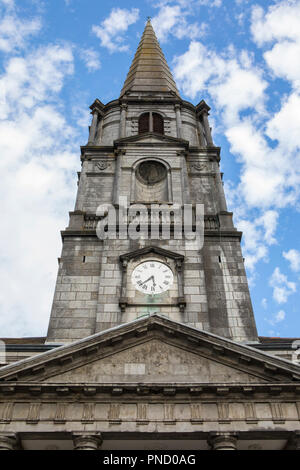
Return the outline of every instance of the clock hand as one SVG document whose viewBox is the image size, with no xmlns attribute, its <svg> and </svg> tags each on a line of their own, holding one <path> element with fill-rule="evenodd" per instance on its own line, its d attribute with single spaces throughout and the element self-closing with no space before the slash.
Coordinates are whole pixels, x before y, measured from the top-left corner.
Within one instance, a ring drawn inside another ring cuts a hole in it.
<svg viewBox="0 0 300 470">
<path fill-rule="evenodd" d="M 141 285 L 142 285 L 147 282 L 153 278 L 153 276 L 151 276 L 146 280 L 141 283 Z"/>
</svg>

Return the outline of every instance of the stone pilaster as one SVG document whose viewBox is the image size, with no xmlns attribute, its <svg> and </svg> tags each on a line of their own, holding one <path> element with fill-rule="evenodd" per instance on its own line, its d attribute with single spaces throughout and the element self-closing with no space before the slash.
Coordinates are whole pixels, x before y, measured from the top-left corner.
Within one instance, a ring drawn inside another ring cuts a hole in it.
<svg viewBox="0 0 300 470">
<path fill-rule="evenodd" d="M 181 113 L 181 108 L 179 104 L 176 104 L 175 106 L 176 118 L 177 136 L 179 138 L 183 137 L 182 136 L 181 130 L 182 126 Z"/>
<path fill-rule="evenodd" d="M 73 433 L 73 438 L 74 450 L 99 450 L 101 446 L 103 441 L 100 433 L 94 433 L 96 434 L 88 433 Z"/>
<path fill-rule="evenodd" d="M 209 435 L 208 443 L 212 450 L 237 450 L 237 435 L 236 433 L 224 432 L 225 433 L 219 432 L 214 432 Z"/>
</svg>

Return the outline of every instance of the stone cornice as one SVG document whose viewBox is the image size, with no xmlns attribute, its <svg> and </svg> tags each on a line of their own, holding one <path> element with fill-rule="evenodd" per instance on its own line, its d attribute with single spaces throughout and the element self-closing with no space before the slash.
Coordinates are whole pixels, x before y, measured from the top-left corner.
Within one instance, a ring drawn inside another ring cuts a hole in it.
<svg viewBox="0 0 300 470">
<path fill-rule="evenodd" d="M 90 160 L 98 158 L 103 158 L 103 153 L 106 156 L 112 157 L 116 149 L 122 147 L 126 147 L 127 145 L 131 145 L 139 147 L 142 146 L 149 146 L 153 147 L 157 146 L 170 147 L 170 143 L 178 145 L 185 148 L 189 154 L 197 154 L 199 153 L 207 155 L 211 161 L 220 161 L 220 155 L 221 147 L 190 147 L 188 142 L 182 139 L 178 139 L 170 136 L 161 136 L 161 141 L 156 143 L 154 142 L 139 142 L 141 135 L 135 135 L 125 138 L 116 140 L 113 146 L 99 146 L 93 145 L 85 146 L 81 146 L 81 160 Z M 154 136 L 160 136 L 157 134 L 150 134 Z M 142 136 L 145 137 L 146 133 Z"/>
<path fill-rule="evenodd" d="M 204 230 L 204 238 L 218 238 L 218 240 L 222 239 L 231 238 L 236 238 L 241 241 L 243 233 L 239 231 L 235 230 L 229 231 L 231 230 L 223 230 L 218 229 L 214 230 Z M 79 237 L 87 237 L 98 238 L 97 234 L 95 229 L 86 229 L 82 230 L 64 230 L 60 232 L 62 240 L 66 238 Z M 116 227 L 117 232 L 119 227 Z M 172 233 L 172 226 L 171 228 L 170 227 Z M 103 241 L 99 239 L 99 241 Z"/>
<path fill-rule="evenodd" d="M 154 253 L 159 255 L 177 260 L 183 261 L 184 257 L 183 255 L 155 246 L 151 246 L 129 252 L 120 256 L 120 259 L 122 262 L 126 260 L 128 261 L 150 253 Z"/>
<path fill-rule="evenodd" d="M 274 399 L 278 402 L 286 400 L 286 393 L 289 399 L 299 400 L 300 396 L 300 384 L 292 383 L 271 383 L 265 384 L 245 383 L 231 384 L 217 383 L 213 384 L 203 383 L 164 383 L 150 382 L 142 384 L 134 383 L 100 383 L 102 384 L 88 383 L 81 384 L 73 383 L 61 384 L 37 382 L 7 382 L 5 383 L 0 383 L 0 397 L 11 398 L 19 394 L 38 397 L 51 394 L 64 401 L 76 396 L 89 397 L 91 398 L 99 395 L 120 397 L 126 395 L 136 395 L 142 397 L 147 397 L 151 400 L 164 396 L 171 397 L 187 395 L 204 401 L 216 397 L 220 400 L 225 399 L 227 403 L 229 399 L 237 400 L 237 393 L 240 400 L 263 401 L 267 399 Z"/>
<path fill-rule="evenodd" d="M 91 112 L 98 111 L 101 116 L 104 114 L 105 105 L 98 99 L 96 99 L 90 107 L 90 109 L 93 111 Z"/>
<path fill-rule="evenodd" d="M 149 132 L 147 133 L 139 134 L 115 140 L 114 143 L 114 148 L 119 148 L 123 146 L 132 145 L 141 146 L 139 145 L 146 146 L 166 146 L 170 147 L 170 143 L 177 147 L 178 146 L 183 147 L 189 150 L 189 142 L 183 139 L 176 138 L 171 136 L 159 134 Z M 159 142 L 144 141 L 148 138 L 150 139 L 155 138 Z"/>
<path fill-rule="evenodd" d="M 204 100 L 202 100 L 196 105 L 195 109 L 196 107 L 196 112 L 197 114 L 201 114 L 204 110 L 205 111 L 208 113 L 210 110 L 211 109 Z"/>
</svg>

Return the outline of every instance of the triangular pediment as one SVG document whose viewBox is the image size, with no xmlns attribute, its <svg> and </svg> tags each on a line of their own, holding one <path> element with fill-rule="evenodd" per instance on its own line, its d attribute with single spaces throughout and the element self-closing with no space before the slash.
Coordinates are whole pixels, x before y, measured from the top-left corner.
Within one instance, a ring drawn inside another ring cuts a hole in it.
<svg viewBox="0 0 300 470">
<path fill-rule="evenodd" d="M 93 385 L 102 384 L 172 384 L 177 385 L 188 384 L 192 385 L 219 384 L 227 385 L 244 384 L 254 384 L 289 383 L 300 380 L 300 367 L 290 362 L 265 354 L 250 347 L 226 339 L 170 320 L 158 315 L 151 315 L 91 336 L 79 341 L 4 367 L 0 371 L 0 384 L 11 382 L 34 384 L 88 384 Z"/>
<path fill-rule="evenodd" d="M 155 144 L 160 144 L 158 145 L 166 144 L 170 145 L 171 144 L 176 147 L 180 147 L 189 148 L 189 142 L 185 140 L 165 135 L 155 133 L 151 132 L 145 132 L 147 133 L 138 134 L 136 135 L 115 140 L 114 144 L 117 148 L 119 145 L 134 144 L 140 144 L 144 143 Z"/>
<path fill-rule="evenodd" d="M 121 261 L 127 260 L 128 261 L 131 259 L 135 259 L 148 254 L 151 253 L 157 254 L 166 258 L 169 258 L 180 261 L 183 261 L 184 257 L 184 256 L 178 253 L 155 246 L 148 246 L 150 247 L 146 247 L 132 251 L 128 253 L 121 255 L 120 258 Z"/>
</svg>

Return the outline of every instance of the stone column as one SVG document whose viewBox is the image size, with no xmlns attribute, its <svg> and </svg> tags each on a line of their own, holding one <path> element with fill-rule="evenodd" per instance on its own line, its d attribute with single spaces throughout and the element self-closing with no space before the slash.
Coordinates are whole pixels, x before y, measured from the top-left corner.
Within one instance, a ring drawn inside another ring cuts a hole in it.
<svg viewBox="0 0 300 470">
<path fill-rule="evenodd" d="M 73 433 L 73 438 L 74 450 L 99 450 L 101 446 L 103 441 L 100 433 Z"/>
<path fill-rule="evenodd" d="M 209 124 L 208 118 L 208 114 L 206 110 L 204 110 L 202 114 L 203 123 L 204 127 L 207 144 L 207 146 L 214 146 L 212 138 L 211 131 Z"/>
<path fill-rule="evenodd" d="M 237 450 L 237 435 L 236 433 L 224 432 L 225 433 L 219 432 L 214 432 L 216 433 L 211 433 L 208 440 L 208 444 L 209 444 L 212 450 Z"/>
<path fill-rule="evenodd" d="M 122 138 L 126 137 L 126 118 L 127 106 L 126 104 L 122 104 L 120 105 L 121 109 L 120 124 L 120 138 Z"/>
<path fill-rule="evenodd" d="M 175 106 L 176 118 L 177 136 L 178 138 L 182 138 L 182 134 L 181 127 L 182 129 L 181 113 L 181 109 L 180 104 L 176 104 Z"/>
<path fill-rule="evenodd" d="M 90 145 L 94 144 L 97 129 L 98 119 L 98 112 L 97 110 L 93 110 L 92 115 L 93 115 L 89 133 L 88 145 Z"/>
<path fill-rule="evenodd" d="M 8 434 L 3 433 L 0 433 L 0 451 L 5 450 L 16 450 L 17 446 L 17 436 L 14 434 L 6 433 Z"/>
</svg>

